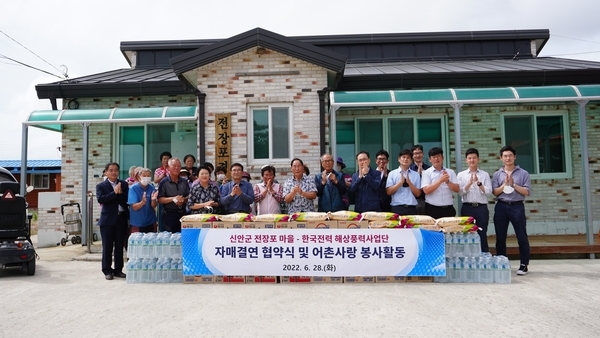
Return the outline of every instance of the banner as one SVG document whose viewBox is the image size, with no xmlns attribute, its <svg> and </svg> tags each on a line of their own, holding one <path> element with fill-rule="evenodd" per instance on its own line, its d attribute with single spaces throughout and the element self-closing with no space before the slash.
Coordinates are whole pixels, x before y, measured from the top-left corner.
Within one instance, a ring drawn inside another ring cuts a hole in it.
<svg viewBox="0 0 600 338">
<path fill-rule="evenodd" d="M 306 276 L 445 276 L 445 248 L 443 233 L 417 229 L 228 229 L 183 228 L 181 240 L 184 276 L 201 275 L 225 275 Z"/>
</svg>

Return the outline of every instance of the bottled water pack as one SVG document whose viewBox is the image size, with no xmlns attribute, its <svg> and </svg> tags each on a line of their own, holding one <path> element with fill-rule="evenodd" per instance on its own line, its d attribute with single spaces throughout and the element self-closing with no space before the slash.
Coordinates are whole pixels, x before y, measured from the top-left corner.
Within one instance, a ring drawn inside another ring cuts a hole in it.
<svg viewBox="0 0 600 338">
<path fill-rule="evenodd" d="M 128 240 L 128 249 L 127 276 L 126 281 L 131 284 L 136 283 L 183 283 L 183 278 L 181 252 L 181 233 L 160 232 L 162 233 L 135 233 L 131 234 Z"/>
</svg>

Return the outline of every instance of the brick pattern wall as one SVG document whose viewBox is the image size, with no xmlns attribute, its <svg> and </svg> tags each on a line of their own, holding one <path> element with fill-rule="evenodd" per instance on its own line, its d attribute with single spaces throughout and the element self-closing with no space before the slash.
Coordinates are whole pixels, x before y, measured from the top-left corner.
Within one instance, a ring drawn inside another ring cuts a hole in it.
<svg viewBox="0 0 600 338">
<path fill-rule="evenodd" d="M 246 171 L 250 173 L 255 183 L 260 177 L 260 169 L 262 165 L 248 162 L 248 144 L 247 110 L 249 105 L 257 103 L 293 103 L 293 118 L 294 152 L 292 157 L 299 157 L 313 170 L 320 167 L 319 128 L 319 103 L 317 91 L 327 87 L 327 73 L 325 69 L 270 50 L 261 55 L 255 54 L 255 47 L 248 50 L 223 59 L 198 69 L 198 89 L 206 95 L 206 111 L 207 119 L 204 126 L 206 131 L 206 160 L 215 163 L 214 143 L 215 135 L 215 113 L 232 113 L 232 163 L 238 162 L 244 165 Z M 287 179 L 290 166 L 289 161 L 272 161 L 277 170 L 277 179 L 281 181 Z M 236 76 L 236 73 L 265 72 L 271 71 L 298 71 L 300 75 L 244 76 Z"/>
<path fill-rule="evenodd" d="M 82 171 L 83 131 L 82 126 L 78 124 L 64 125 L 62 140 L 61 200 L 61 204 L 74 202 L 81 203 L 82 209 L 87 202 L 82 202 L 82 182 L 81 175 Z M 88 161 L 88 185 L 87 194 L 95 193 L 95 185 L 100 182 L 102 170 L 107 163 L 117 160 L 112 145 L 114 137 L 112 124 L 91 124 L 89 128 Z M 77 99 L 80 105 L 80 109 L 102 109 L 120 107 L 137 108 L 171 106 L 190 106 L 197 105 L 195 95 L 177 95 L 169 96 L 161 96 L 139 97 L 87 98 Z M 49 230 L 63 230 L 63 218 L 59 208 L 53 208 L 45 209 L 38 209 L 39 228 Z M 177 122 L 178 131 L 197 131 L 197 125 L 196 121 Z M 100 207 L 94 197 L 93 214 L 93 221 L 95 225 L 99 219 Z M 152 163 L 148 165 L 153 169 L 156 164 Z M 69 100 L 63 100 L 66 104 Z"/>
<path fill-rule="evenodd" d="M 464 162 L 464 151 L 472 146 L 480 151 L 480 168 L 492 175 L 501 165 L 498 152 L 502 145 L 501 115 L 508 112 L 567 111 L 571 137 L 572 163 L 567 163 L 571 168 L 574 177 L 562 179 L 532 179 L 532 195 L 526 199 L 526 207 L 529 234 L 570 234 L 585 233 L 582 181 L 582 168 L 578 116 L 578 105 L 568 104 L 502 106 L 487 107 L 477 106 L 465 106 L 461 108 L 462 153 L 458 158 L 465 170 L 467 166 Z M 600 229 L 600 210 L 593 207 L 600 202 L 600 182 L 592 178 L 600 172 L 600 122 L 599 105 L 590 103 L 587 107 L 587 126 L 589 161 L 591 179 L 589 188 L 592 196 L 592 205 L 595 234 Z M 456 167 L 454 123 L 454 113 L 452 107 L 441 107 L 439 108 L 415 108 L 359 111 L 354 112 L 338 111 L 337 116 L 392 115 L 415 115 L 419 116 L 443 113 L 449 117 L 448 136 L 450 154 L 444 154 L 452 169 Z M 493 211 L 494 205 L 490 203 L 490 228 L 487 234 L 493 234 Z M 493 196 L 488 199 L 493 202 Z M 397 155 L 391 154 L 392 159 Z"/>
</svg>

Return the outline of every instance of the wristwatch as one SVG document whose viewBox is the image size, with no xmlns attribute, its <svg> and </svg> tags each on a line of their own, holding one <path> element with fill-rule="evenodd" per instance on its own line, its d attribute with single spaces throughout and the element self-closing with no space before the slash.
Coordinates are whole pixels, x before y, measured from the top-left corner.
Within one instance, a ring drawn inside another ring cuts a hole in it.
<svg viewBox="0 0 600 338">
<path fill-rule="evenodd" d="M 477 182 L 477 186 L 481 186 L 483 184 L 481 182 Z"/>
</svg>

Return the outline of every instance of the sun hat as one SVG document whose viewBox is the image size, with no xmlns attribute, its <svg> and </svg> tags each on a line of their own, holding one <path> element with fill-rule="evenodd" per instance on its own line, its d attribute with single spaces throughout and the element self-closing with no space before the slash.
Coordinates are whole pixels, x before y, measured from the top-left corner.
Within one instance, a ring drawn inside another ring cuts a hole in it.
<svg viewBox="0 0 600 338">
<path fill-rule="evenodd" d="M 341 165 L 342 170 L 343 169 L 347 167 L 346 166 L 341 157 L 337 157 L 337 161 L 336 162 Z"/>
</svg>

